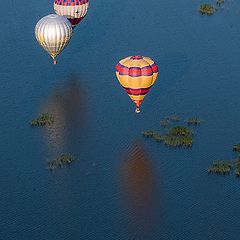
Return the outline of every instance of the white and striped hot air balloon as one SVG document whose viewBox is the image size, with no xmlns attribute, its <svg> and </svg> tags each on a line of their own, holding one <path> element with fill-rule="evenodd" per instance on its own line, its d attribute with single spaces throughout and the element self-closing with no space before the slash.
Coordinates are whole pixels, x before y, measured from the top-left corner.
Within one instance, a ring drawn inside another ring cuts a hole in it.
<svg viewBox="0 0 240 240">
<path fill-rule="evenodd" d="M 67 18 L 60 16 L 56 14 L 51 14 L 47 16 L 46 16 L 39 20 L 39 21 L 36 25 L 35 30 L 35 34 L 36 38 L 39 43 L 44 49 L 44 50 L 48 52 L 53 59 L 55 65 L 56 63 L 56 58 L 64 49 L 68 44 L 72 36 L 72 27 L 70 23 Z"/>
<path fill-rule="evenodd" d="M 89 0 L 54 0 L 54 9 L 56 13 L 58 15 L 66 17 L 71 23 L 73 28 L 83 20 L 87 13 L 89 4 Z"/>
</svg>

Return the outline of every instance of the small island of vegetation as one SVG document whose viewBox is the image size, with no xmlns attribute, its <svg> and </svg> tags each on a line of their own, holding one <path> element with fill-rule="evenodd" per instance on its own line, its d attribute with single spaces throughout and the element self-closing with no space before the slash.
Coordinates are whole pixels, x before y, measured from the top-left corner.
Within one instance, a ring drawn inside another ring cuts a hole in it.
<svg viewBox="0 0 240 240">
<path fill-rule="evenodd" d="M 179 116 L 175 115 L 172 115 L 166 118 L 168 121 L 178 122 L 182 120 L 181 119 Z"/>
<path fill-rule="evenodd" d="M 152 138 L 155 136 L 153 135 L 158 135 L 158 133 L 152 130 L 149 130 L 142 132 L 142 135 L 147 138 Z"/>
<path fill-rule="evenodd" d="M 145 138 L 151 138 L 157 142 L 160 142 L 167 146 L 174 147 L 178 147 L 189 148 L 193 146 L 194 134 L 193 130 L 188 126 L 184 126 L 178 125 L 176 124 L 180 124 L 179 122 L 185 123 L 185 125 L 199 125 L 202 121 L 197 118 L 189 118 L 186 120 L 181 120 L 183 119 L 176 115 L 171 115 L 167 117 L 166 117 L 160 121 L 160 125 L 164 128 L 163 129 L 164 132 L 160 133 L 157 131 L 153 130 L 143 131 L 142 134 Z"/>
<path fill-rule="evenodd" d="M 229 174 L 232 168 L 232 165 L 230 161 L 215 161 L 212 166 L 211 165 L 208 169 L 208 173 L 225 174 L 223 175 L 228 174 Z"/>
<path fill-rule="evenodd" d="M 48 162 L 48 169 L 52 171 L 58 168 L 62 168 L 65 165 L 69 165 L 73 162 L 75 161 L 75 157 L 73 155 L 69 154 L 63 154 L 57 157 L 53 160 Z"/>
<path fill-rule="evenodd" d="M 151 131 L 145 131 L 142 133 L 144 137 L 151 138 L 153 138 L 155 141 L 164 143 L 165 145 L 173 147 L 192 147 L 193 143 L 193 132 L 192 130 L 182 126 L 176 126 L 169 129 L 169 130 L 166 134 L 162 135 L 155 131 L 149 130 Z"/>
<path fill-rule="evenodd" d="M 237 161 L 236 159 L 236 164 L 235 173 L 237 177 L 240 177 L 240 158 L 238 157 Z"/>
<path fill-rule="evenodd" d="M 236 157 L 238 158 L 233 160 L 219 161 L 215 161 L 212 166 L 211 165 L 208 169 L 208 173 L 214 174 L 213 173 L 221 175 L 222 174 L 229 174 L 234 170 L 235 175 L 238 177 L 240 177 L 240 157 Z"/>
<path fill-rule="evenodd" d="M 233 151 L 238 152 L 240 152 L 240 144 L 235 144 L 233 147 Z"/>
<path fill-rule="evenodd" d="M 199 11 L 202 15 L 206 14 L 207 15 L 212 15 L 216 10 L 216 8 L 211 4 L 202 4 L 201 6 L 200 4 Z"/>
<path fill-rule="evenodd" d="M 176 127 L 172 127 L 169 131 L 169 135 L 174 136 L 191 136 L 193 135 L 193 131 L 190 129 L 186 127 L 182 126 L 174 126 Z"/>
<path fill-rule="evenodd" d="M 45 113 L 41 114 L 38 118 L 31 121 L 31 126 L 41 126 L 50 125 L 54 123 L 54 119 L 53 115 L 52 115 L 48 113 Z"/>
<path fill-rule="evenodd" d="M 174 122 L 178 122 L 181 121 L 181 118 L 176 115 L 173 115 L 166 117 L 160 121 L 160 125 L 164 127 L 167 127 L 170 123 Z"/>
<path fill-rule="evenodd" d="M 187 124 L 190 125 L 199 125 L 203 122 L 201 120 L 195 117 L 193 118 L 188 118 L 186 121 Z"/>
</svg>

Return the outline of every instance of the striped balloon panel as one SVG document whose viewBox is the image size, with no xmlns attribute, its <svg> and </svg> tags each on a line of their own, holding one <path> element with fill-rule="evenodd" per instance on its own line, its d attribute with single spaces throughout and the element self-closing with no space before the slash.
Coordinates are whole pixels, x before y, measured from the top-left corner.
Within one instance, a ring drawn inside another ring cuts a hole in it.
<svg viewBox="0 0 240 240">
<path fill-rule="evenodd" d="M 54 3 L 65 6 L 69 6 L 82 5 L 89 2 L 88 0 L 54 0 Z"/>
<path fill-rule="evenodd" d="M 68 18 L 74 28 L 86 15 L 88 10 L 89 3 L 87 1 L 86 3 L 79 5 L 71 5 L 71 6 L 56 4 L 58 3 L 54 3 L 54 9 L 57 15 L 64 16 L 64 17 Z"/>
<path fill-rule="evenodd" d="M 66 18 L 53 14 L 51 14 L 41 19 L 37 24 L 35 28 L 35 34 L 36 38 L 43 48 L 54 58 L 63 51 L 63 50 L 68 44 L 71 38 L 72 34 L 72 27 L 68 20 Z"/>
<path fill-rule="evenodd" d="M 117 64 L 116 69 L 116 73 L 118 80 L 129 96 L 135 103 L 139 107 L 145 97 L 156 80 L 158 75 L 158 67 L 153 60 L 147 57 L 135 56 L 131 57 L 128 57 L 122 60 Z"/>
</svg>

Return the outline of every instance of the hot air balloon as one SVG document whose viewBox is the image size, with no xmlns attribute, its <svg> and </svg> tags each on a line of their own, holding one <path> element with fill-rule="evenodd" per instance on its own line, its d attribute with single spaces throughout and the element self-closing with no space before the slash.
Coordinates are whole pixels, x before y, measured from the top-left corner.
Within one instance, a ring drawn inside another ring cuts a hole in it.
<svg viewBox="0 0 240 240">
<path fill-rule="evenodd" d="M 82 19 L 86 16 L 88 10 L 89 2 L 88 0 L 54 0 L 54 9 L 56 13 L 57 14 L 61 16 L 68 18 L 68 19 L 72 25 L 73 29 L 78 23 L 80 23 Z"/>
<path fill-rule="evenodd" d="M 53 14 L 52 14 L 42 18 L 36 25 L 35 30 L 35 35 L 37 40 L 40 44 L 50 55 L 53 59 L 55 65 L 56 63 L 56 58 L 64 49 L 68 44 L 71 38 L 72 34 L 72 29 L 71 25 L 67 19 L 67 18 Z"/>
<path fill-rule="evenodd" d="M 147 94 L 155 82 L 157 78 L 158 72 L 158 67 L 154 61 L 148 57 L 136 56 L 132 56 L 124 59 L 119 62 L 116 66 L 116 75 L 120 83 L 134 103 L 136 104 L 136 113 L 140 113 L 140 106 L 144 98 Z"/>
</svg>

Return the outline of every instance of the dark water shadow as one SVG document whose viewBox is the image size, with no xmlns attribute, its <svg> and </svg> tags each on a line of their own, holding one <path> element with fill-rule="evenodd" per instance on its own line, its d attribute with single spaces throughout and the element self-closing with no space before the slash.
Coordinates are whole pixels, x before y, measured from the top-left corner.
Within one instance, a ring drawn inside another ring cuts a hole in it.
<svg viewBox="0 0 240 240">
<path fill-rule="evenodd" d="M 157 215 L 159 215 L 161 210 L 161 201 L 159 201 L 159 188 L 160 190 L 159 181 L 152 160 L 140 140 L 135 140 L 128 148 L 122 159 L 120 181 L 122 192 L 122 197 L 124 209 L 128 223 L 129 232 L 133 235 L 139 239 L 145 236 L 146 237 L 153 232 L 156 227 Z"/>
<path fill-rule="evenodd" d="M 40 111 L 42 113 L 48 113 L 53 115 L 55 120 L 54 124 L 50 126 L 46 126 L 44 129 L 44 139 L 48 146 L 51 155 L 57 155 L 70 150 L 75 145 L 76 141 L 80 141 L 84 136 L 84 130 L 86 129 L 87 117 L 87 102 L 86 91 L 78 77 L 73 75 L 69 77 L 64 85 L 53 90 L 52 94 L 50 96 L 43 104 Z"/>
</svg>

